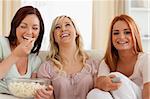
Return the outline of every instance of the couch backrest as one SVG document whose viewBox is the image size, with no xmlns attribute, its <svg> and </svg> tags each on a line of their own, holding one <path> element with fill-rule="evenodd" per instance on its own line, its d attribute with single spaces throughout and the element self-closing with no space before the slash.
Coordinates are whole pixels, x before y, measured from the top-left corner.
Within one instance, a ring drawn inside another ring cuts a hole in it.
<svg viewBox="0 0 150 99">
<path fill-rule="evenodd" d="M 100 50 L 89 50 L 85 51 L 89 54 L 89 56 L 93 57 L 92 58 L 101 60 L 102 59 L 104 55 L 104 51 Z M 48 55 L 48 51 L 40 51 L 39 55 L 41 58 L 43 62 L 45 60 L 47 55 Z"/>
</svg>

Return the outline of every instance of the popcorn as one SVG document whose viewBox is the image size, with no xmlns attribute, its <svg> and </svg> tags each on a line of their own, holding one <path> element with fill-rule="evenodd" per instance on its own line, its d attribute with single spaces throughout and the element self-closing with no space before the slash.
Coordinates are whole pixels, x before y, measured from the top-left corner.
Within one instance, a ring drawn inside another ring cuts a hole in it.
<svg viewBox="0 0 150 99">
<path fill-rule="evenodd" d="M 10 92 L 14 95 L 18 97 L 34 97 L 34 95 L 36 91 L 36 90 L 44 88 L 42 89 L 46 89 L 46 86 L 44 85 L 40 85 L 40 83 L 34 82 L 29 82 L 31 83 L 27 82 L 10 82 L 8 86 Z"/>
</svg>

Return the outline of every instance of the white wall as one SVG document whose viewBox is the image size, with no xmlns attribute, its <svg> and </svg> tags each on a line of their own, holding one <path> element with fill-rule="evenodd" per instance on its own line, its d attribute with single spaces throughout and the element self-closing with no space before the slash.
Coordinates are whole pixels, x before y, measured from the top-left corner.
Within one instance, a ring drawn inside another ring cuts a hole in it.
<svg viewBox="0 0 150 99">
<path fill-rule="evenodd" d="M 42 0 L 44 1 L 38 0 L 32 0 L 34 1 L 28 0 L 22 0 L 22 6 L 25 5 L 33 5 L 33 6 L 38 8 L 40 11 L 44 20 L 45 28 L 45 33 L 42 45 L 42 49 L 40 50 L 47 50 L 49 46 L 49 34 L 52 22 L 52 20 L 56 17 L 60 15 L 67 15 L 71 17 L 75 20 L 83 38 L 85 49 L 91 49 L 91 41 L 92 23 L 92 0 Z"/>
<path fill-rule="evenodd" d="M 141 34 L 142 43 L 144 51 L 149 52 L 150 52 L 150 1 L 146 0 L 139 0 L 132 2 L 134 1 L 130 2 L 132 1 L 130 0 L 127 2 L 126 3 L 126 10 L 129 15 L 134 19 L 137 24 Z"/>
</svg>

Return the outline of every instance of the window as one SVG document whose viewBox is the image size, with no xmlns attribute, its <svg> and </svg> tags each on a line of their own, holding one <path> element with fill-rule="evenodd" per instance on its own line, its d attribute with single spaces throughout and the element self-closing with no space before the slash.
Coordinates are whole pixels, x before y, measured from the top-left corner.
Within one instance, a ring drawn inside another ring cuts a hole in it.
<svg viewBox="0 0 150 99">
<path fill-rule="evenodd" d="M 129 0 L 126 2 L 126 6 L 127 12 L 128 14 L 133 17 L 138 25 L 141 32 L 142 42 L 144 50 L 145 51 L 150 52 L 150 1 L 146 0 Z"/>
<path fill-rule="evenodd" d="M 83 41 L 85 49 L 91 49 L 91 41 L 92 23 L 92 0 L 80 0 L 82 1 L 74 0 L 55 0 L 38 0 L 34 1 L 28 0 L 22 0 L 21 4 L 23 5 L 21 6 L 27 5 L 31 5 L 37 8 L 38 8 L 42 15 L 44 21 L 45 27 L 45 32 L 41 50 L 48 50 L 49 48 L 49 35 L 52 22 L 54 18 L 60 15 L 67 15 L 71 17 L 75 20 L 83 38 Z"/>
</svg>

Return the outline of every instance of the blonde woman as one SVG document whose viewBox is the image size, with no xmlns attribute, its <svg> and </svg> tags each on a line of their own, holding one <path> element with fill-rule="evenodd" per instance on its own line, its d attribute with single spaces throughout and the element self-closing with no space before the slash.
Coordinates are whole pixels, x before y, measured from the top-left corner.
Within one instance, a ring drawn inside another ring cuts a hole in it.
<svg viewBox="0 0 150 99">
<path fill-rule="evenodd" d="M 50 41 L 51 47 L 50 52 L 48 58 L 48 60 L 41 65 L 39 69 L 38 76 L 39 77 L 49 78 L 51 80 L 53 88 L 54 88 L 54 98 L 57 99 L 86 99 L 86 96 L 89 91 L 93 88 L 93 77 L 96 72 L 97 72 L 97 68 L 94 61 L 88 57 L 88 56 L 84 51 L 82 47 L 82 41 L 80 33 L 75 25 L 74 21 L 69 17 L 67 16 L 58 16 L 53 22 L 50 34 Z"/>
<path fill-rule="evenodd" d="M 104 59 L 100 64 L 98 76 L 96 84 L 96 89 L 92 90 L 88 95 L 88 99 L 100 99 L 100 97 L 104 97 L 101 99 L 150 99 L 150 66 L 149 68 L 150 62 L 150 61 L 147 60 L 150 58 L 150 55 L 144 52 L 143 51 L 140 37 L 140 33 L 136 24 L 132 18 L 126 15 L 119 15 L 121 16 L 116 16 L 113 20 L 111 24 L 110 31 L 110 36 L 109 38 L 107 50 Z"/>
</svg>

